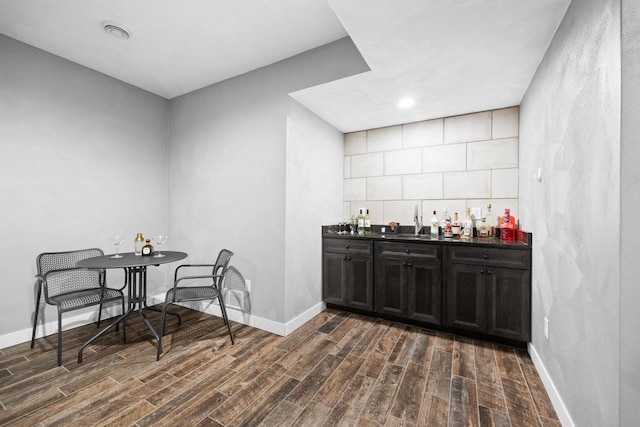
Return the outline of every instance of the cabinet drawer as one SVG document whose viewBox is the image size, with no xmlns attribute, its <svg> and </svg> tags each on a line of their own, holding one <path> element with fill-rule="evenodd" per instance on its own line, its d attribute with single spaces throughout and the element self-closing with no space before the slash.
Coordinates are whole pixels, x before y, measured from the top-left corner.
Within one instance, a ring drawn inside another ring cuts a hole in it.
<svg viewBox="0 0 640 427">
<path fill-rule="evenodd" d="M 354 254 L 373 255 L 373 242 L 368 240 L 345 239 L 325 238 L 323 239 L 324 251 Z"/>
<path fill-rule="evenodd" d="M 378 256 L 399 257 L 399 256 L 423 259 L 440 259 L 440 250 L 441 246 L 438 244 L 432 244 L 385 242 L 376 242 L 376 253 Z"/>
<path fill-rule="evenodd" d="M 448 258 L 446 262 L 453 263 L 470 264 L 477 265 L 529 269 L 531 266 L 531 252 L 528 250 L 506 249 L 454 246 L 448 246 L 447 251 Z"/>
</svg>

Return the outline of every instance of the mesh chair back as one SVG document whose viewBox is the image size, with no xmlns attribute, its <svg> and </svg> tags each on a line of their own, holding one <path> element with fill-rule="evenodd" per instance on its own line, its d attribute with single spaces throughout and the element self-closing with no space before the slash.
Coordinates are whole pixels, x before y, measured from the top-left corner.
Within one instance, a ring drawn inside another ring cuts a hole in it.
<svg viewBox="0 0 640 427">
<path fill-rule="evenodd" d="M 64 252 L 51 252 L 38 255 L 37 260 L 38 275 L 44 275 L 52 270 L 59 270 L 71 268 L 75 268 L 78 261 L 85 259 L 104 255 L 103 251 L 98 248 L 94 248 L 90 249 Z"/>
<path fill-rule="evenodd" d="M 72 268 L 70 269 L 49 271 L 45 276 L 46 288 L 46 293 L 45 297 L 49 300 L 72 292 L 76 292 L 93 289 L 101 289 L 100 273 L 99 271 L 80 268 Z"/>
<path fill-rule="evenodd" d="M 225 296 L 225 301 L 227 305 L 231 304 L 231 305 L 239 307 L 242 311 L 246 313 L 251 311 L 251 302 L 248 289 L 247 289 L 245 280 L 241 273 L 233 266 L 229 266 L 224 276 L 222 286 L 221 288 Z"/>
<path fill-rule="evenodd" d="M 222 249 L 219 254 L 215 263 L 212 274 L 215 275 L 223 275 L 227 268 L 231 258 L 235 254 L 231 251 L 226 249 Z M 214 280 L 214 284 L 217 284 L 217 280 Z"/>
</svg>

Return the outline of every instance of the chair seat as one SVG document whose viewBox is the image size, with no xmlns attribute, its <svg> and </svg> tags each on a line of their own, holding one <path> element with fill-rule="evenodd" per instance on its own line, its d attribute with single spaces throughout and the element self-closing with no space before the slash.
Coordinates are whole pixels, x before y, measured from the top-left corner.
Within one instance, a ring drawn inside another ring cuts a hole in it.
<svg viewBox="0 0 640 427">
<path fill-rule="evenodd" d="M 96 288 L 94 289 L 87 289 L 60 295 L 50 298 L 51 302 L 60 308 L 62 312 L 81 308 L 121 299 L 123 296 L 122 292 L 118 290 L 109 288 Z"/>
<path fill-rule="evenodd" d="M 192 287 L 179 287 L 172 289 L 167 292 L 166 301 L 175 301 L 198 300 L 216 299 L 219 295 L 219 291 L 212 286 L 194 286 Z"/>
</svg>

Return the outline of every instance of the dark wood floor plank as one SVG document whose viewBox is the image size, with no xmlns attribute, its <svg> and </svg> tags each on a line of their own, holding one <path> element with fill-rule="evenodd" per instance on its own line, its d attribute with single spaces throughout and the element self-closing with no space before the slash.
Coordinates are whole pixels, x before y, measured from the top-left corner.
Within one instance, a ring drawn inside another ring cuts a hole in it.
<svg viewBox="0 0 640 427">
<path fill-rule="evenodd" d="M 173 316 L 169 317 L 163 343 L 164 352 L 159 362 L 155 360 L 156 344 L 143 321 L 135 314 L 127 323 L 127 344 L 122 342 L 121 333 L 109 332 L 86 349 L 83 363 L 77 364 L 77 348 L 96 333 L 96 324 L 86 325 L 63 332 L 63 367 L 56 366 L 56 334 L 36 340 L 34 350 L 28 342 L 0 350 L 0 423 L 15 426 L 33 425 L 110 426 L 185 425 L 227 427 L 231 425 L 418 426 L 443 426 L 464 424 L 486 426 L 540 425 L 556 427 L 560 424 L 533 364 L 525 351 L 332 309 L 323 312 L 286 337 L 231 322 L 236 344 L 231 344 L 223 321 L 218 317 L 176 306 L 184 319 L 181 327 Z M 148 315 L 155 327 L 159 322 L 159 314 L 149 310 Z"/>
<path fill-rule="evenodd" d="M 363 364 L 364 360 L 360 357 L 351 354 L 345 357 L 329 378 L 325 382 L 316 395 L 314 400 L 329 407 L 333 407 L 340 397 L 344 389 L 344 386 L 350 382 Z"/>
<path fill-rule="evenodd" d="M 343 360 L 343 359 L 330 354 L 325 356 L 322 360 L 298 385 L 287 398 L 288 401 L 300 407 L 304 407 L 309 403 L 326 381 L 334 372 Z"/>
<path fill-rule="evenodd" d="M 285 400 L 284 399 L 258 426 L 270 427 L 291 426 L 304 409 Z"/>
<path fill-rule="evenodd" d="M 380 424 L 384 424 L 388 417 L 392 407 L 395 396 L 405 369 L 400 366 L 386 363 L 378 380 L 372 390 L 369 398 L 361 414 L 362 417 Z"/>
<path fill-rule="evenodd" d="M 465 338 L 456 338 L 454 342 L 453 349 L 452 374 L 475 380 L 476 376 L 475 361 L 475 347 L 472 340 Z"/>
<path fill-rule="evenodd" d="M 453 374 L 451 384 L 451 396 L 449 408 L 449 421 L 452 425 L 479 426 L 478 403 L 477 405 L 476 385 L 474 380 Z"/>
<path fill-rule="evenodd" d="M 479 342 L 476 346 L 475 352 L 476 366 L 476 377 L 478 393 L 478 404 L 487 408 L 496 410 L 506 412 L 507 408 L 501 381 L 500 372 L 497 365 L 492 345 L 487 343 Z"/>
<path fill-rule="evenodd" d="M 502 380 L 510 421 L 513 426 L 541 426 L 540 416 L 536 411 L 535 406 L 529 392 L 527 385 L 511 379 L 503 377 Z"/>
<path fill-rule="evenodd" d="M 521 368 L 523 372 L 537 410 L 541 417 L 552 419 L 558 419 L 557 415 L 549 399 L 542 381 L 537 373 L 533 364 L 521 364 Z"/>
<path fill-rule="evenodd" d="M 298 384 L 298 380 L 282 375 L 272 387 L 256 399 L 249 408 L 242 412 L 228 424 L 229 427 L 246 426 L 255 426 L 260 424 L 288 395 Z"/>
<path fill-rule="evenodd" d="M 407 367 L 393 404 L 391 415 L 399 419 L 413 424 L 417 423 L 423 394 L 425 388 L 429 370 L 428 366 L 409 363 Z"/>
</svg>

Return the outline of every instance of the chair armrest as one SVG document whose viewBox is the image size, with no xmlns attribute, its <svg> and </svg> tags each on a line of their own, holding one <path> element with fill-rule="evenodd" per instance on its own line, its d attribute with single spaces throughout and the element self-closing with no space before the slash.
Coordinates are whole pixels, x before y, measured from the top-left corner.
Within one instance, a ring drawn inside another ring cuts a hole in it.
<svg viewBox="0 0 640 427">
<path fill-rule="evenodd" d="M 198 275 L 194 276 L 184 276 L 179 278 L 175 280 L 174 284 L 174 288 L 176 287 L 177 283 L 183 280 L 194 279 L 200 279 L 211 278 L 222 277 L 222 275 Z"/>
<path fill-rule="evenodd" d="M 202 268 L 203 267 L 208 267 L 213 268 L 216 266 L 213 264 L 182 264 L 176 268 L 174 275 L 174 281 L 178 279 L 178 271 L 183 268 L 189 268 L 198 267 Z"/>
</svg>

